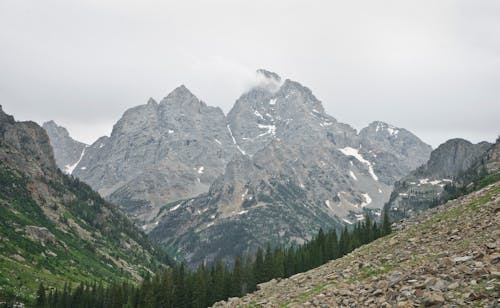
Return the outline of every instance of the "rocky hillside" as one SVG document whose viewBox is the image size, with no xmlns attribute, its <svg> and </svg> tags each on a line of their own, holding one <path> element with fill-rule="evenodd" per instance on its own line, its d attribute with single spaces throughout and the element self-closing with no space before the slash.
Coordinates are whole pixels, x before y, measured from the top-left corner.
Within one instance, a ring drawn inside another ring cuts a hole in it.
<svg viewBox="0 0 500 308">
<path fill-rule="evenodd" d="M 400 230 L 360 248 L 340 259 L 335 260 L 315 269 L 279 281 L 275 280 L 259 285 L 260 290 L 241 298 L 234 298 L 226 302 L 217 303 L 213 307 L 302 307 L 306 306 L 323 307 L 353 306 L 370 307 L 460 306 L 475 307 L 495 307 L 499 305 L 500 265 L 500 181 L 479 191 L 417 215 L 403 222 Z"/>
<path fill-rule="evenodd" d="M 150 224 L 153 228 L 149 237 L 161 243 L 173 254 L 192 264 L 213 260 L 217 256 L 231 259 L 248 249 L 252 250 L 269 242 L 282 244 L 303 243 L 321 228 L 342 227 L 362 219 L 365 210 L 380 215 L 380 210 L 390 195 L 392 183 L 427 159 L 431 148 L 408 131 L 380 122 L 374 122 L 358 134 L 356 130 L 325 113 L 322 103 L 312 94 L 311 90 L 297 82 L 289 80 L 281 81 L 280 77 L 273 73 L 261 71 L 267 79 L 240 97 L 228 116 L 228 127 L 238 150 L 233 158 L 226 166 L 224 173 L 214 181 L 207 193 L 195 198 L 168 204 Z"/>
<path fill-rule="evenodd" d="M 392 192 L 392 183 L 428 160 L 431 148 L 407 130 L 381 122 L 374 122 L 359 132 L 326 113 L 320 100 L 315 97 L 309 88 L 265 70 L 257 70 L 260 82 L 241 96 L 226 117 L 219 108 L 209 107 L 183 86 L 176 89 L 158 104 L 151 99 L 147 104 L 129 109 L 114 127 L 110 137 L 103 137 L 88 148 L 73 174 L 88 183 L 108 199 L 121 206 L 135 222 L 172 253 L 193 265 L 219 256 L 231 258 L 247 249 L 253 249 L 266 243 L 303 243 L 321 227 L 350 225 L 361 219 L 366 211 L 377 216 Z"/>
<path fill-rule="evenodd" d="M 41 281 L 48 287 L 62 287 L 63 282 L 90 282 L 123 279 L 139 281 L 143 275 L 151 273 L 159 266 L 157 253 L 143 233 L 137 229 L 121 212 L 105 201 L 87 185 L 62 173 L 56 166 L 49 139 L 45 131 L 34 122 L 16 122 L 13 117 L 4 113 L 0 107 L 0 298 L 20 298 L 28 302 L 33 299 L 34 292 Z"/>
<path fill-rule="evenodd" d="M 451 139 L 441 145 L 431 153 L 429 161 L 425 164 L 421 166 L 399 181 L 395 183 L 391 197 L 385 208 L 392 220 L 397 220 L 414 214 L 419 211 L 425 210 L 430 207 L 438 205 L 454 194 L 454 186 L 464 186 L 470 183 L 476 176 L 493 173 L 497 173 L 491 168 L 487 172 L 483 164 L 487 162 L 493 166 L 498 163 L 498 154 L 490 154 L 490 158 L 487 157 L 488 150 L 498 149 L 498 145 L 493 146 L 489 143 L 485 142 L 474 144 L 462 139 Z"/>
<path fill-rule="evenodd" d="M 57 166 L 64 172 L 71 175 L 76 166 L 84 155 L 87 145 L 71 138 L 66 128 L 58 125 L 53 121 L 49 121 L 44 123 L 42 126 L 46 131 L 49 137 L 53 150 Z"/>
</svg>

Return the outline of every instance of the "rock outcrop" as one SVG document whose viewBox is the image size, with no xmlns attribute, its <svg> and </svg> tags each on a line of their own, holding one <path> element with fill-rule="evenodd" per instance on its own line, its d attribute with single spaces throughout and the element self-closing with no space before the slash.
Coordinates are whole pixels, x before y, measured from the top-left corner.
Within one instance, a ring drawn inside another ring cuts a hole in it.
<svg viewBox="0 0 500 308">
<path fill-rule="evenodd" d="M 87 145 L 71 138 L 66 128 L 58 125 L 53 121 L 47 121 L 42 126 L 48 134 L 53 150 L 56 162 L 59 168 L 64 172 L 70 175 L 83 156 Z"/>
<path fill-rule="evenodd" d="M 422 211 L 439 204 L 449 198 L 450 194 L 448 190 L 457 185 L 467 185 L 472 179 L 465 179 L 470 177 L 471 173 L 478 174 L 484 170 L 480 168 L 481 162 L 488 161 L 485 157 L 487 152 L 492 146 L 489 142 L 482 142 L 474 145 L 468 141 L 461 139 L 451 139 L 441 145 L 431 153 L 429 161 L 395 183 L 393 192 L 385 208 L 392 220 L 396 220 L 413 215 L 417 212 Z M 472 168 L 478 169 L 475 171 L 468 171 Z M 492 166 L 496 163 L 490 162 Z M 494 161 L 496 157 L 492 157 Z"/>
</svg>

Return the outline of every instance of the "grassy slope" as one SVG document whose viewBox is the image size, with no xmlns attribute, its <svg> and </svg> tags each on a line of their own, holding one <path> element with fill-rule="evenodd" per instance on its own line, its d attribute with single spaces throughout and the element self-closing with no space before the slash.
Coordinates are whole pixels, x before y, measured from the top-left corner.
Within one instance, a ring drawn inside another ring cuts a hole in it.
<svg viewBox="0 0 500 308">
<path fill-rule="evenodd" d="M 30 189 L 31 181 L 18 172 L 0 162 L 0 298 L 18 298 L 24 301 L 31 301 L 40 282 L 49 287 L 62 287 L 65 282 L 78 282 L 109 281 L 117 279 L 137 280 L 143 275 L 155 269 L 159 264 L 154 254 L 154 250 L 149 244 L 143 234 L 133 227 L 131 223 L 120 213 L 107 204 L 86 185 L 62 175 L 63 182 L 51 182 L 48 186 L 51 194 L 55 196 L 56 201 L 53 206 L 60 215 L 57 221 L 48 219 L 32 196 Z M 57 240 L 42 241 L 30 238 L 25 226 L 45 227 Z M 61 196 L 73 196 L 72 201 L 61 201 Z"/>
</svg>

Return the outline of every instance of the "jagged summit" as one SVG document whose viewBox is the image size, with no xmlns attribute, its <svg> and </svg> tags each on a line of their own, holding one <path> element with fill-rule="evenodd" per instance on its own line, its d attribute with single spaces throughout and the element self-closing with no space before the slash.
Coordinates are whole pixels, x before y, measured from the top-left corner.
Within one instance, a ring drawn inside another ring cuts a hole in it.
<svg viewBox="0 0 500 308">
<path fill-rule="evenodd" d="M 382 121 L 373 121 L 365 128 L 372 131 L 374 131 L 377 133 L 384 133 L 394 137 L 397 137 L 401 130 L 402 129 L 395 126 Z"/>
<path fill-rule="evenodd" d="M 59 168 L 68 174 L 71 174 L 84 153 L 86 146 L 86 144 L 75 140 L 71 137 L 67 129 L 58 125 L 55 121 L 51 120 L 44 123 L 42 126 L 49 136 L 51 145 L 54 150 L 54 154 L 56 162 Z"/>
<path fill-rule="evenodd" d="M 170 109 L 174 106 L 183 107 L 197 107 L 195 108 L 207 107 L 207 105 L 189 90 L 185 85 L 181 85 L 168 94 L 160 103 L 161 107 L 167 105 Z M 210 108 L 215 108 L 214 106 Z"/>
<path fill-rule="evenodd" d="M 147 106 L 148 105 L 156 106 L 158 103 L 151 97 L 150 97 L 147 102 Z"/>
<path fill-rule="evenodd" d="M 277 73 L 273 72 L 263 69 L 258 69 L 257 68 L 256 73 L 261 75 L 265 77 L 265 78 L 272 79 L 278 82 L 281 82 L 281 78 Z"/>
</svg>

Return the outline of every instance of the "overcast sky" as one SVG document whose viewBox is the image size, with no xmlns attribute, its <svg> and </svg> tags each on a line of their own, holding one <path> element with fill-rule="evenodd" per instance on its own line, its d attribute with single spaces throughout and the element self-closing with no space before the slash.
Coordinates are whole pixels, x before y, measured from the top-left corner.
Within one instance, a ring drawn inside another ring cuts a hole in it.
<svg viewBox="0 0 500 308">
<path fill-rule="evenodd" d="M 473 141 L 494 140 L 500 132 L 500 1 L 467 0 L 366 1 L 216 0 L 195 1 L 59 0 L 0 0 L 0 105 L 19 120 L 34 120 L 40 123 L 52 119 L 66 127 L 74 138 L 91 144 L 99 136 L 110 134 L 113 125 L 128 107 L 146 103 L 149 96 L 159 100 L 180 84 L 184 84 L 196 95 L 210 105 L 219 106 L 227 113 L 236 99 L 248 86 L 256 68 L 265 68 L 308 86 L 332 116 L 359 129 L 377 119 L 406 128 L 434 147 L 451 137 L 462 137 Z"/>
</svg>

